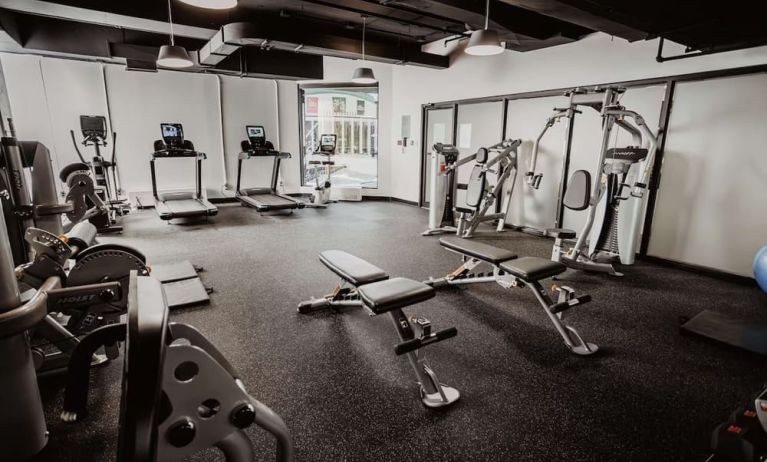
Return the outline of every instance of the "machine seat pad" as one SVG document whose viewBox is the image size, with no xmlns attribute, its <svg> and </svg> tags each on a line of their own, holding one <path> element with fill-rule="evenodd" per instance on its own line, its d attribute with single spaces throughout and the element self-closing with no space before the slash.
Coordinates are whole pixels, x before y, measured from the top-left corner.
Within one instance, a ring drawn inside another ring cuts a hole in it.
<svg viewBox="0 0 767 462">
<path fill-rule="evenodd" d="M 320 253 L 319 260 L 332 271 L 345 280 L 355 286 L 357 286 L 385 280 L 389 278 L 388 274 L 381 269 L 360 258 L 340 250 L 328 250 Z"/>
<path fill-rule="evenodd" d="M 417 281 L 401 277 L 397 277 L 388 280 L 376 282 L 371 284 L 364 285 L 358 288 L 358 292 L 363 303 L 375 314 L 379 314 L 418 303 L 434 297 L 435 291 L 432 287 Z"/>
<path fill-rule="evenodd" d="M 545 231 L 545 235 L 548 237 L 558 238 L 565 239 L 571 239 L 575 238 L 577 234 L 574 230 L 562 228 L 550 228 Z"/>
<path fill-rule="evenodd" d="M 506 261 L 516 259 L 517 255 L 513 251 L 478 242 L 455 237 L 445 237 L 440 239 L 440 244 L 446 248 L 491 264 L 496 265 Z"/>
<path fill-rule="evenodd" d="M 566 267 L 564 264 L 545 259 L 534 257 L 522 257 L 515 260 L 506 262 L 500 264 L 500 269 L 526 282 L 536 281 L 557 275 L 565 271 Z"/>
</svg>

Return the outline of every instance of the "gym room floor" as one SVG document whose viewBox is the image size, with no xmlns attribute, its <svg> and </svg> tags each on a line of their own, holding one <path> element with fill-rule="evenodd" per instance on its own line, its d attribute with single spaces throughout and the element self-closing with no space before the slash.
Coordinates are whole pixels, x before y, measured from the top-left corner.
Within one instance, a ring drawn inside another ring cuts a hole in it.
<svg viewBox="0 0 767 462">
<path fill-rule="evenodd" d="M 448 272 L 460 263 L 458 256 L 439 247 L 437 237 L 419 237 L 427 219 L 425 210 L 395 202 L 334 203 L 326 210 L 306 209 L 289 216 L 264 216 L 238 205 L 223 205 L 210 224 L 166 225 L 151 210 L 135 212 L 124 219 L 124 235 L 101 239 L 137 246 L 156 264 L 187 259 L 206 268 L 202 281 L 215 288 L 211 306 L 171 312 L 171 320 L 188 322 L 203 332 L 238 369 L 250 393 L 283 416 L 294 436 L 299 461 L 405 461 L 412 460 L 469 461 L 698 461 L 708 454 L 711 429 L 763 383 L 764 359 L 679 333 L 678 319 L 708 308 L 763 322 L 767 316 L 758 308 L 764 296 L 757 289 L 696 274 L 641 262 L 627 269 L 624 279 L 567 272 L 565 283 L 593 296 L 593 302 L 573 310 L 568 319 L 586 340 L 599 344 L 601 351 L 593 357 L 580 357 L 570 354 L 528 289 L 505 290 L 494 284 L 445 289 L 435 298 L 405 311 L 426 315 L 437 328 L 458 327 L 458 337 L 424 349 L 441 382 L 457 387 L 463 396 L 454 407 L 436 411 L 423 408 L 408 361 L 392 352 L 398 338 L 387 316 L 370 317 L 360 309 L 298 315 L 297 302 L 329 292 L 337 280 L 317 259 L 319 251 L 337 248 L 353 253 L 396 275 L 421 280 Z M 59 422 L 63 384 L 56 379 L 41 382 L 51 434 L 49 446 L 34 460 L 109 461 L 116 450 L 121 361 L 115 361 L 93 375 L 91 413 L 84 422 L 70 426 Z M 548 257 L 552 241 L 511 231 L 478 238 L 521 254 Z M 273 458 L 273 439 L 254 427 L 249 431 L 263 460 Z M 213 451 L 196 455 L 195 460 L 215 460 Z"/>
</svg>

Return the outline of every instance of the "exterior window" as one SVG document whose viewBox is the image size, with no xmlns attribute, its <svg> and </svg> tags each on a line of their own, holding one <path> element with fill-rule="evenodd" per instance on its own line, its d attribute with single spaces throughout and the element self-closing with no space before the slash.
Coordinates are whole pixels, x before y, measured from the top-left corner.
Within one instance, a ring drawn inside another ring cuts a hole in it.
<svg viewBox="0 0 767 462">
<path fill-rule="evenodd" d="M 323 134 L 336 134 L 337 146 L 332 176 L 333 187 L 356 186 L 367 188 L 377 188 L 378 172 L 377 156 L 378 152 L 377 130 L 378 122 L 378 87 L 342 86 L 310 85 L 300 86 L 302 129 L 302 147 L 301 152 L 302 186 L 314 186 L 316 170 L 307 163 L 314 158 L 314 154 L 318 149 L 319 138 Z"/>
</svg>

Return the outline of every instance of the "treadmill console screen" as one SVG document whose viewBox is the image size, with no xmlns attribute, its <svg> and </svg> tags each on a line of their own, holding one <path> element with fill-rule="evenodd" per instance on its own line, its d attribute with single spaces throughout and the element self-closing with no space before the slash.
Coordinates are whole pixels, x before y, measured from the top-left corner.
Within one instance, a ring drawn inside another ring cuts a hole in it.
<svg viewBox="0 0 767 462">
<path fill-rule="evenodd" d="M 93 138 L 93 137 L 105 139 L 106 138 L 107 128 L 106 118 L 103 116 L 96 116 L 80 115 L 80 122 L 82 134 L 86 138 Z"/>
<path fill-rule="evenodd" d="M 335 154 L 336 146 L 336 134 L 323 134 L 320 138 L 320 152 L 326 154 L 330 155 Z"/>
<path fill-rule="evenodd" d="M 257 149 L 265 147 L 266 141 L 265 130 L 263 126 L 246 126 L 247 136 L 253 148 Z"/>
<path fill-rule="evenodd" d="M 168 147 L 169 148 L 182 148 L 184 139 L 183 130 L 182 125 L 177 123 L 161 123 L 161 131 L 163 140 Z"/>
</svg>

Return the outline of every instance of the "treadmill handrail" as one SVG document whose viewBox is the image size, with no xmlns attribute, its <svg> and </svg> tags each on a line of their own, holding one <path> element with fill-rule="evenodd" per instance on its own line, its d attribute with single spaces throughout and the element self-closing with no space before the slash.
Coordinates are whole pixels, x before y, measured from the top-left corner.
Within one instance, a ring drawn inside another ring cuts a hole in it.
<svg viewBox="0 0 767 462">
<path fill-rule="evenodd" d="M 167 149 L 165 150 L 155 151 L 151 153 L 152 158 L 156 159 L 161 158 L 196 158 L 202 160 L 208 159 L 206 153 L 198 151 L 187 150 L 171 149 Z"/>
<path fill-rule="evenodd" d="M 287 159 L 292 157 L 291 153 L 267 149 L 259 149 L 253 150 L 244 151 L 239 154 L 239 159 L 243 160 L 252 158 L 253 157 L 276 157 L 280 159 Z"/>
</svg>

